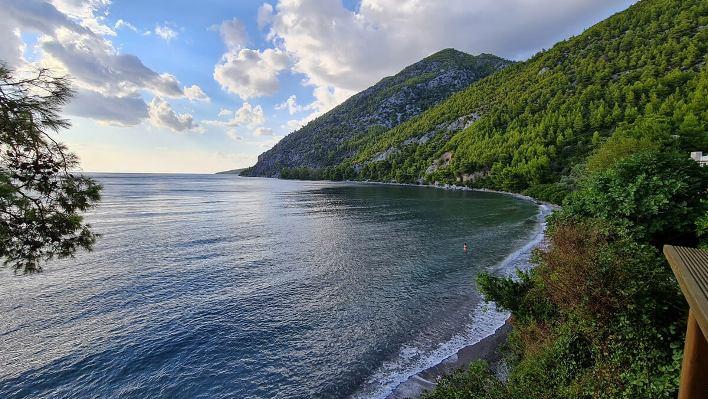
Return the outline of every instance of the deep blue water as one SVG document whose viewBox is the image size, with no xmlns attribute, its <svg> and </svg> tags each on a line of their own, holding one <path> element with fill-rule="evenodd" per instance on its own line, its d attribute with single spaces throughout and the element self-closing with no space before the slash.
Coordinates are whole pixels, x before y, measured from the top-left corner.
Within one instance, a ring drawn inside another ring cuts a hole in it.
<svg viewBox="0 0 708 399">
<path fill-rule="evenodd" d="M 95 176 L 104 184 L 104 202 L 87 218 L 103 236 L 92 253 L 81 253 L 74 259 L 49 263 L 41 275 L 14 276 L 5 268 L 0 275 L 0 398 L 87 398 L 96 397 L 135 398 L 309 398 L 382 397 L 406 377 L 492 332 L 505 316 L 481 305 L 474 278 L 479 271 L 510 267 L 523 260 L 527 242 L 538 236 L 538 208 L 532 203 L 500 194 L 446 191 L 428 188 L 242 178 L 222 175 L 130 175 L 108 174 Z M 472 246 L 469 254 L 461 250 L 465 241 Z"/>
</svg>

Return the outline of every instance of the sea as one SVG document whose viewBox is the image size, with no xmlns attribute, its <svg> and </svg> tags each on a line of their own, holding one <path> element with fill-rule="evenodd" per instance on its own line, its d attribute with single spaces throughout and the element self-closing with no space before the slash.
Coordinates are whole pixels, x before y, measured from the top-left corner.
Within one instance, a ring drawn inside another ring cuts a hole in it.
<svg viewBox="0 0 708 399">
<path fill-rule="evenodd" d="M 104 187 L 101 204 L 85 216 L 100 237 L 93 252 L 80 252 L 73 258 L 46 262 L 43 273 L 17 276 L 9 268 L 0 269 L 0 398 L 385 398 L 401 381 L 493 333 L 509 316 L 483 300 L 476 286 L 476 276 L 482 271 L 510 275 L 517 268 L 526 268 L 532 248 L 542 240 L 542 209 L 534 202 L 498 193 L 345 182 L 310 182 L 218 175 L 140 174 L 93 174 Z"/>
</svg>

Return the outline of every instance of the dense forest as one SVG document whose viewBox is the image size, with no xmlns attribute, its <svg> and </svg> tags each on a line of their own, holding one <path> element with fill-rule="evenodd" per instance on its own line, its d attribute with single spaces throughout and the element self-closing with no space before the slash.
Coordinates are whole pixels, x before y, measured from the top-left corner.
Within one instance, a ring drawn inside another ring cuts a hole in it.
<svg viewBox="0 0 708 399">
<path fill-rule="evenodd" d="M 302 167 L 281 170 L 284 178 L 345 179 L 452 184 L 520 191 L 559 203 L 572 186 L 568 181 L 574 169 L 611 137 L 622 136 L 626 152 L 646 148 L 670 147 L 682 151 L 705 149 L 708 145 L 706 130 L 708 126 L 708 73 L 705 62 L 708 39 L 708 4 L 700 0 L 678 1 L 645 0 L 592 27 L 580 35 L 562 42 L 522 63 L 513 65 L 478 82 L 418 116 L 383 133 L 363 135 L 348 141 L 343 146 L 356 149 L 356 154 L 335 167 L 316 169 Z"/>
</svg>

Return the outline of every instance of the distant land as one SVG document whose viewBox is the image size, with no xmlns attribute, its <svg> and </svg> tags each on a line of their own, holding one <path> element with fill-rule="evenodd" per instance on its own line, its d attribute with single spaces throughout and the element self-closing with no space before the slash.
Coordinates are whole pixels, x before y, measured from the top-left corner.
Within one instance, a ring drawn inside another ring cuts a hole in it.
<svg viewBox="0 0 708 399">
<path fill-rule="evenodd" d="M 238 169 L 233 169 L 224 171 L 216 172 L 216 174 L 229 174 L 240 175 L 240 173 L 246 168 L 236 168 Z"/>
</svg>

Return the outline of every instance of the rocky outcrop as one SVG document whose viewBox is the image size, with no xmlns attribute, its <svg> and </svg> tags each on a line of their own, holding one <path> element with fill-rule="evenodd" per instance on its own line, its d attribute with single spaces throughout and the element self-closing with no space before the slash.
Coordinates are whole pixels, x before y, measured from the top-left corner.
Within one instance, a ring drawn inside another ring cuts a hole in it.
<svg viewBox="0 0 708 399">
<path fill-rule="evenodd" d="M 367 163 L 387 160 L 390 156 L 398 154 L 402 148 L 412 144 L 423 145 L 429 141 L 437 134 L 442 131 L 450 133 L 453 133 L 467 128 L 480 118 L 479 113 L 472 113 L 458 118 L 451 123 L 438 125 L 435 130 L 428 132 L 423 135 L 406 139 L 397 147 L 390 147 L 384 151 L 375 154 Z M 437 164 L 434 169 L 437 169 Z"/>
<path fill-rule="evenodd" d="M 444 153 L 429 166 L 426 170 L 426 175 L 433 173 L 439 169 L 440 167 L 444 167 L 448 166 L 454 154 L 450 151 Z"/>
</svg>

